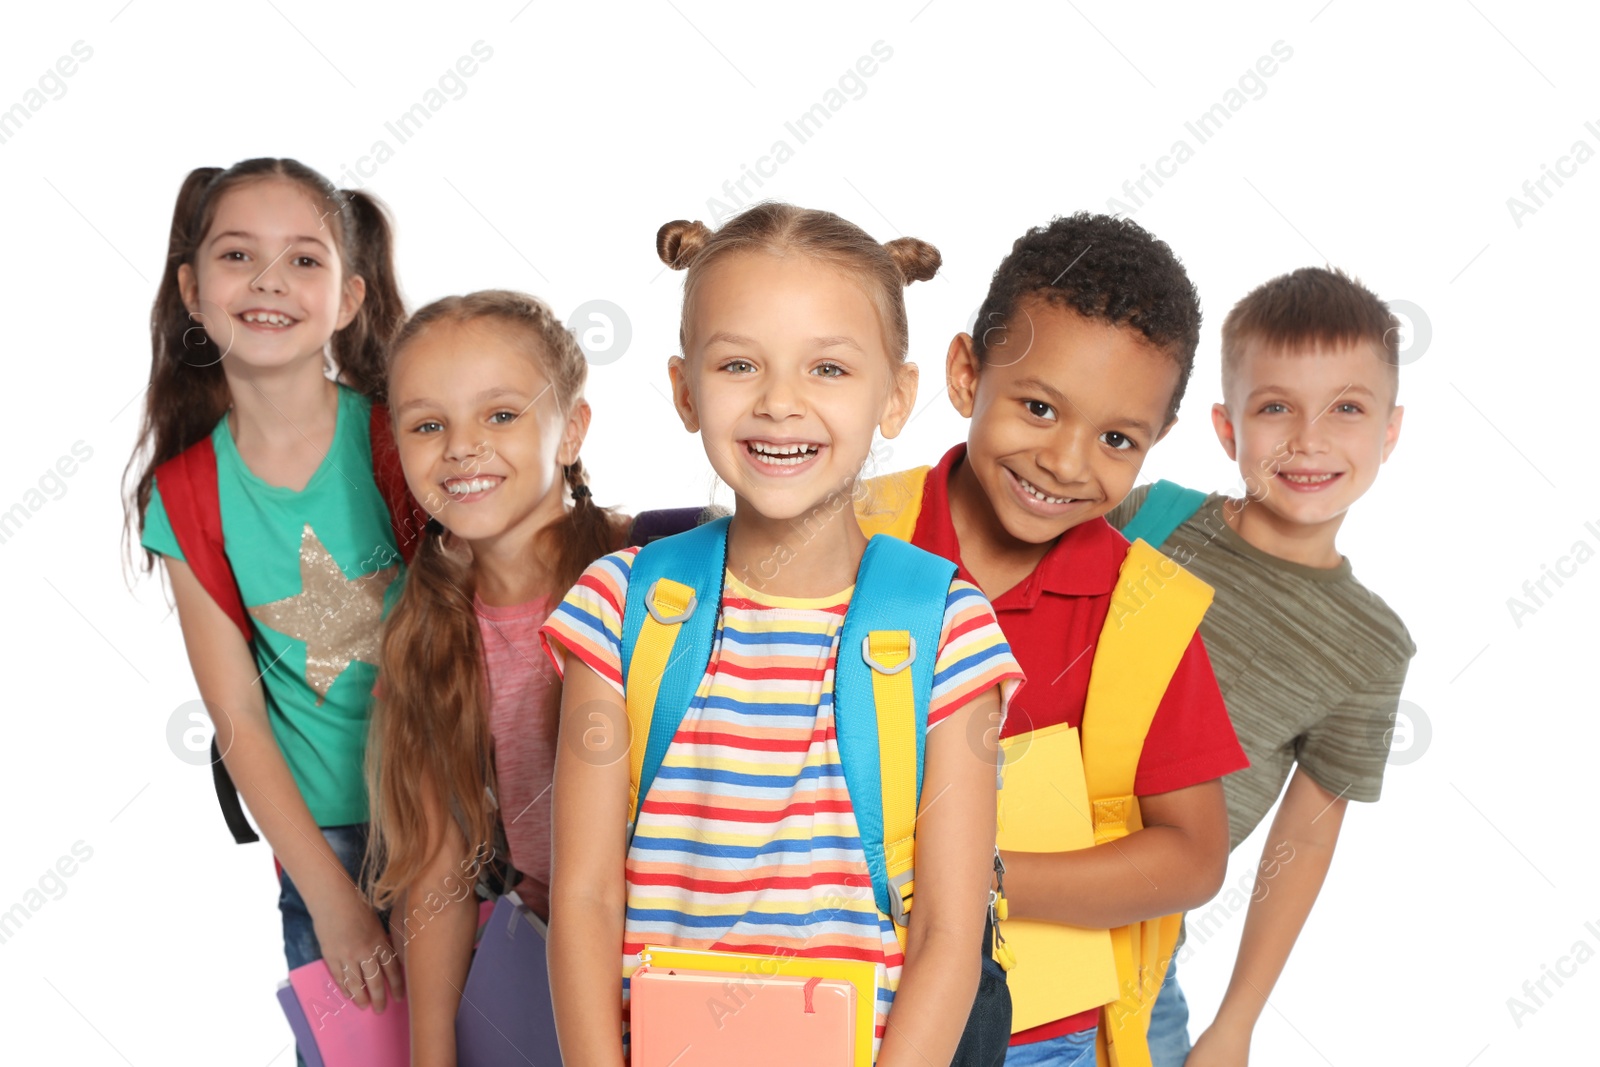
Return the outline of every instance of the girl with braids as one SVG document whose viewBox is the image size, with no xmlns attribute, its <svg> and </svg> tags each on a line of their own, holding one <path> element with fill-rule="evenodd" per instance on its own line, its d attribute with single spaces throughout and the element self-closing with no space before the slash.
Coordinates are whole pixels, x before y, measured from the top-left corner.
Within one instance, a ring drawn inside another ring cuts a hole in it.
<svg viewBox="0 0 1600 1067">
<path fill-rule="evenodd" d="M 583 392 L 588 364 L 576 340 L 541 301 L 519 292 L 484 291 L 431 303 L 412 317 L 393 346 L 388 379 L 397 445 L 409 488 L 432 516 L 386 631 L 368 764 L 374 815 L 375 900 L 380 907 L 396 907 L 395 930 L 407 963 L 413 1063 L 455 1064 L 455 1019 L 471 956 L 478 913 L 471 883 L 503 831 L 520 896 L 542 919 L 549 915 L 550 793 L 560 695 L 559 680 L 539 649 L 537 634 L 550 609 L 592 561 L 626 544 L 628 520 L 594 503 L 579 454 L 591 417 Z"/>
<path fill-rule="evenodd" d="M 583 1067 L 620 1066 L 627 980 L 647 946 L 868 961 L 876 965 L 878 1000 L 858 1007 L 873 1014 L 876 1062 L 896 1066 L 952 1063 L 978 989 L 995 829 L 995 750 L 987 740 L 1021 676 L 984 596 L 963 580 L 930 590 L 940 625 L 933 661 L 916 850 L 915 901 L 903 950 L 895 921 L 877 903 L 855 797 L 847 789 L 834 713 L 836 669 L 862 650 L 841 648 L 841 629 L 869 542 L 848 506 L 876 431 L 893 438 L 911 416 L 917 369 L 908 363 L 904 285 L 932 277 L 940 261 L 932 246 L 907 237 L 882 245 L 854 225 L 828 212 L 767 203 L 748 209 L 714 234 L 699 222 L 669 222 L 657 235 L 658 254 L 673 268 L 687 269 L 678 355 L 668 362 L 675 406 L 686 430 L 700 434 L 711 465 L 737 498 L 726 532 L 722 590 L 717 612 L 708 661 L 651 785 L 644 786 L 630 840 L 630 759 L 561 745 L 555 779 L 555 863 L 549 946 L 555 1014 L 564 1063 Z M 630 548 L 590 565 L 542 629 L 551 658 L 563 668 L 562 729 L 581 733 L 599 720 L 627 722 L 625 689 L 649 682 L 623 670 L 625 613 L 639 626 L 629 576 L 650 562 Z M 848 699 L 872 708 L 872 693 L 851 692 Z"/>
<path fill-rule="evenodd" d="M 358 191 L 339 191 L 316 171 L 292 159 L 251 159 L 227 169 L 197 168 L 183 182 L 173 215 L 166 266 L 152 313 L 153 358 L 139 446 L 130 464 L 130 522 L 137 515 L 147 566 L 160 555 L 171 585 L 192 669 L 215 726 L 217 744 L 232 778 L 279 863 L 285 953 L 291 969 L 322 957 L 359 1006 L 382 1010 L 388 998 L 403 995 L 403 977 L 381 920 L 355 882 L 365 845 L 368 806 L 362 767 L 383 612 L 398 594 L 399 544 L 373 469 L 385 435 L 369 435 L 383 382 L 383 352 L 405 317 L 394 271 L 390 222 L 379 202 Z M 230 822 L 241 841 L 255 839 L 240 813 Z"/>
</svg>

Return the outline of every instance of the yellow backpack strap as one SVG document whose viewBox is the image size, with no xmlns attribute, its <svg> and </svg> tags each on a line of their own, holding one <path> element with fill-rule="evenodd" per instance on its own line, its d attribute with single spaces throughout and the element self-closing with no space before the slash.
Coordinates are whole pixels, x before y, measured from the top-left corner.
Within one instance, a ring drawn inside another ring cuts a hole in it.
<svg viewBox="0 0 1600 1067">
<path fill-rule="evenodd" d="M 854 499 L 856 515 L 860 526 L 869 539 L 877 533 L 885 533 L 901 541 L 910 543 L 920 513 L 924 486 L 931 467 L 923 466 L 909 470 L 870 478 L 858 484 Z"/>
<path fill-rule="evenodd" d="M 636 823 L 641 800 L 640 787 L 647 746 L 642 740 L 650 737 L 652 718 L 661 684 L 683 621 L 691 615 L 696 605 L 695 589 L 671 579 L 662 578 L 657 580 L 647 594 L 646 604 L 648 612 L 639 632 L 626 688 L 626 707 L 631 739 L 640 739 L 630 745 L 629 828 Z"/>
<path fill-rule="evenodd" d="M 902 952 L 906 949 L 908 927 L 905 918 L 911 907 L 914 890 L 914 838 L 918 792 L 917 769 L 916 708 L 910 667 L 912 654 L 911 637 L 908 631 L 873 630 L 867 636 L 867 660 L 873 667 L 871 674 L 879 742 L 884 851 L 891 914 Z"/>
<path fill-rule="evenodd" d="M 626 711 L 630 733 L 628 740 L 630 780 L 629 823 L 630 840 L 642 801 L 647 797 L 661 763 L 695 695 L 710 657 L 722 588 L 728 517 L 721 517 L 697 527 L 658 539 L 640 549 L 631 563 L 623 612 L 620 648 Z"/>
<path fill-rule="evenodd" d="M 1086 780 L 1097 844 L 1114 841 L 1143 827 L 1134 786 L 1145 737 L 1172 677 L 1212 599 L 1212 589 L 1142 540 L 1135 540 L 1124 560 L 1095 654 L 1081 732 Z M 1102 1010 L 1099 1042 L 1101 1067 L 1151 1067 L 1147 1038 L 1150 1011 L 1176 943 L 1179 916 L 1166 916 L 1112 930 L 1121 997 Z"/>
</svg>

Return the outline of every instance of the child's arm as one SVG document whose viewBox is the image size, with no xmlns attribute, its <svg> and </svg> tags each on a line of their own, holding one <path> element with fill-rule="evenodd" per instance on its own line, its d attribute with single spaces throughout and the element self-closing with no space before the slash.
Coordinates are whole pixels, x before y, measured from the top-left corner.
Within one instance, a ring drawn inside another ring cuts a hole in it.
<svg viewBox="0 0 1600 1067">
<path fill-rule="evenodd" d="M 1228 816 L 1220 779 L 1165 793 L 1138 797 L 1144 828 L 1118 840 L 1076 851 L 1056 853 L 1004 852 L 1006 892 L 1010 915 L 1095 928 L 1113 928 L 1193 908 L 1213 898 L 1226 875 L 1229 839 Z"/>
<path fill-rule="evenodd" d="M 422 799 L 427 818 L 428 860 L 396 904 L 391 926 L 399 932 L 409 984 L 408 997 L 412 1063 L 432 1067 L 456 1067 L 456 1018 L 471 960 L 478 910 L 473 876 L 464 876 L 470 852 L 457 824 L 441 802 L 431 781 L 422 782 Z M 432 907 L 442 901 L 437 913 Z"/>
<path fill-rule="evenodd" d="M 1232 978 L 1213 1024 L 1200 1036 L 1187 1062 L 1192 1067 L 1245 1067 L 1252 1031 L 1325 881 L 1348 802 L 1330 793 L 1297 767 L 1289 783 L 1264 848 Z"/>
<path fill-rule="evenodd" d="M 626 902 L 626 826 L 628 813 L 629 740 L 625 704 L 614 688 L 576 655 L 566 656 L 553 794 L 553 831 L 548 956 L 553 1004 L 563 1062 L 571 1067 L 618 1067 L 622 1066 L 621 960 Z"/>
<path fill-rule="evenodd" d="M 191 666 L 203 700 L 212 712 L 217 744 L 231 777 L 276 856 L 306 902 L 324 958 L 334 976 L 347 986 L 356 1005 L 382 1011 L 386 1001 L 384 978 L 393 996 L 404 997 L 403 972 L 374 910 L 349 877 L 311 815 L 271 730 L 256 662 L 238 629 L 200 584 L 190 568 L 179 559 L 165 559 Z"/>
<path fill-rule="evenodd" d="M 906 958 L 877 1063 L 882 1067 L 949 1063 L 961 1038 L 976 991 L 981 964 L 979 952 L 993 871 L 996 801 L 996 730 L 978 728 L 978 723 L 996 720 L 1000 705 L 999 686 L 961 706 L 927 735 L 922 799 L 918 818 L 914 900 L 910 916 Z"/>
</svg>

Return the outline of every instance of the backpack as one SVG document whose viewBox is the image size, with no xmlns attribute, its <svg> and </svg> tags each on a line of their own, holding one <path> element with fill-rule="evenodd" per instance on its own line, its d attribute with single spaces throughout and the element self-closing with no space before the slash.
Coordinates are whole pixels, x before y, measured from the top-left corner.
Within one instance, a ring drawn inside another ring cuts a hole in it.
<svg viewBox="0 0 1600 1067">
<path fill-rule="evenodd" d="M 1211 600 L 1212 590 L 1141 539 L 1134 539 L 1120 570 L 1107 618 L 1097 644 L 1080 733 L 1087 796 L 1080 810 L 1090 810 L 1096 844 L 1117 840 L 1142 827 L 1134 784 L 1144 739 L 1166 689 Z M 1113 929 L 1110 940 L 1119 998 L 1102 1006 L 1098 1042 L 1100 1064 L 1116 1067 L 1150 1067 L 1147 1033 L 1151 1010 L 1177 943 L 1182 915 L 1168 915 Z M 929 467 L 871 479 L 856 501 L 863 531 L 887 533 L 909 541 L 914 533 Z M 1164 490 L 1142 528 L 1163 541 L 1188 514 L 1177 517 L 1185 502 Z M 1050 969 L 1105 966 L 1103 956 L 1095 959 L 1052 959 Z M 1006 777 L 1045 769 L 1024 759 L 1006 770 Z M 1004 948 L 1022 959 L 1029 946 L 1019 937 Z M 1089 1004 L 1063 1004 L 1059 1019 L 1096 1006 Z M 1014 984 L 1027 979 L 1019 973 L 1007 977 Z"/>
<path fill-rule="evenodd" d="M 957 568 L 952 563 L 898 540 L 879 536 L 868 542 L 841 630 L 834 685 L 835 727 L 843 772 L 868 865 L 878 911 L 891 917 L 903 951 L 914 890 L 914 828 L 922 784 L 928 712 L 948 590 Z M 664 756 L 685 715 L 708 666 L 721 603 L 729 518 L 725 517 L 643 547 L 633 561 L 624 611 L 621 656 L 630 737 L 629 839 Z M 869 691 L 875 715 L 866 707 Z"/>
</svg>

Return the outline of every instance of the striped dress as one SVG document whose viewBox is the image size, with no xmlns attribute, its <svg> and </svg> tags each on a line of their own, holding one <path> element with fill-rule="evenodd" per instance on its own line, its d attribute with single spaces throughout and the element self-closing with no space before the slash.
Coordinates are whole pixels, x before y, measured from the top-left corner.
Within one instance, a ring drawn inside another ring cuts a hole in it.
<svg viewBox="0 0 1600 1067">
<path fill-rule="evenodd" d="M 875 1046 L 881 1041 L 904 959 L 891 920 L 877 910 L 864 852 L 844 780 L 834 727 L 832 693 L 839 635 L 853 587 L 825 598 L 781 598 L 755 591 L 727 572 L 710 663 L 641 809 L 626 863 L 627 901 L 622 958 L 624 989 L 645 945 L 864 960 L 877 964 L 879 983 Z M 948 589 L 929 714 L 930 731 L 973 698 L 1000 684 L 1003 707 L 1023 678 L 985 596 L 972 584 L 956 579 Z M 573 654 L 622 692 L 620 645 L 627 584 L 636 549 L 626 549 L 592 564 L 540 631 L 558 668 Z"/>
</svg>

